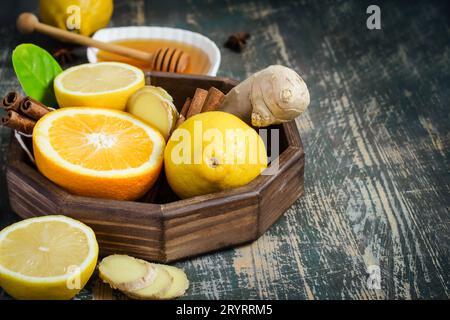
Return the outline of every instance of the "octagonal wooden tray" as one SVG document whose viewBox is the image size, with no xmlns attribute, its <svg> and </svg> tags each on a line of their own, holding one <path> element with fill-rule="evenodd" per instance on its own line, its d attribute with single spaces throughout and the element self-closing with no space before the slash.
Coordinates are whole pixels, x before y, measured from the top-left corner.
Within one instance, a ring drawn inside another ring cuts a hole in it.
<svg viewBox="0 0 450 320">
<path fill-rule="evenodd" d="M 63 214 L 82 221 L 92 227 L 96 234 L 99 242 L 101 255 L 116 253 L 123 253 L 158 262 L 168 262 L 248 242 L 256 239 L 266 231 L 304 192 L 304 153 L 302 143 L 295 123 L 291 122 L 271 128 L 280 131 L 280 142 L 279 169 L 275 175 L 262 175 L 246 186 L 222 192 L 181 200 L 174 195 L 168 186 L 163 175 L 159 178 L 157 191 L 151 191 L 142 199 L 136 202 L 89 198 L 72 195 L 54 184 L 39 173 L 14 138 L 11 142 L 7 170 L 7 180 L 10 203 L 13 210 L 22 218 L 54 214 Z M 207 89 L 213 85 L 224 92 L 228 92 L 237 82 L 224 78 L 170 74 L 153 72 L 147 74 L 147 82 L 164 88 L 173 95 L 177 107 L 181 106 L 186 96 L 192 96 L 197 87 Z"/>
</svg>

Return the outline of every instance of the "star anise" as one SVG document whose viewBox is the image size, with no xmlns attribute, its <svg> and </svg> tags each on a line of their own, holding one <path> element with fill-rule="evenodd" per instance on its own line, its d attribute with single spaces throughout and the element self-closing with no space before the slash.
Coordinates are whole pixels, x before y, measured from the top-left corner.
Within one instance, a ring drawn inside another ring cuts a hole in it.
<svg viewBox="0 0 450 320">
<path fill-rule="evenodd" d="M 62 65 L 65 65 L 74 61 L 75 57 L 74 52 L 73 54 L 72 49 L 66 48 L 61 48 L 57 50 L 52 54 L 55 59 Z"/>
<path fill-rule="evenodd" d="M 230 35 L 228 39 L 224 45 L 225 47 L 230 49 L 233 51 L 237 52 L 241 52 L 250 36 L 250 34 L 246 32 L 238 32 L 231 35 Z"/>
</svg>

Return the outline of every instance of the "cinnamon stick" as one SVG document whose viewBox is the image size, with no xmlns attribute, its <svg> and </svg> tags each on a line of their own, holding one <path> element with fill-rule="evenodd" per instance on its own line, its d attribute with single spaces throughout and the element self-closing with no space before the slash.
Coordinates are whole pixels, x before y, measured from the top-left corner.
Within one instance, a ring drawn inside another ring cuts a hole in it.
<svg viewBox="0 0 450 320">
<path fill-rule="evenodd" d="M 185 102 L 181 110 L 180 115 L 184 116 L 185 118 L 186 116 L 188 111 L 191 103 L 191 99 L 192 98 L 188 97 Z"/>
<path fill-rule="evenodd" d="M 20 106 L 20 112 L 31 119 L 38 120 L 46 114 L 50 112 L 51 111 L 48 107 L 41 103 L 35 100 L 30 97 L 26 97 L 21 101 Z"/>
<path fill-rule="evenodd" d="M 197 88 L 190 104 L 189 109 L 187 113 L 186 118 L 187 119 L 201 112 L 202 110 L 203 105 L 206 99 L 208 92 L 209 91 L 199 88 Z"/>
<path fill-rule="evenodd" d="M 6 126 L 10 128 L 21 132 L 27 134 L 32 134 L 34 126 L 35 126 L 36 122 L 26 117 L 21 115 L 17 112 L 13 110 L 9 110 L 6 116 L 4 116 L 1 120 L 2 125 Z"/>
<path fill-rule="evenodd" d="M 213 111 L 217 110 L 223 100 L 225 96 L 223 92 L 222 92 L 218 89 L 214 87 L 212 87 L 208 90 L 208 94 L 205 101 L 201 112 L 204 112 Z"/>
<path fill-rule="evenodd" d="M 175 125 L 174 129 L 178 128 L 186 119 L 185 118 L 181 113 L 179 117 L 176 122 Z"/>
<path fill-rule="evenodd" d="M 16 91 L 11 91 L 3 97 L 2 103 L 4 107 L 8 110 L 13 110 L 17 112 L 19 111 L 19 108 L 22 97 L 20 93 Z"/>
<path fill-rule="evenodd" d="M 187 114 L 189 110 L 191 103 L 191 99 L 192 98 L 188 97 L 183 105 L 178 118 L 175 124 L 174 130 L 180 126 L 186 119 Z"/>
</svg>

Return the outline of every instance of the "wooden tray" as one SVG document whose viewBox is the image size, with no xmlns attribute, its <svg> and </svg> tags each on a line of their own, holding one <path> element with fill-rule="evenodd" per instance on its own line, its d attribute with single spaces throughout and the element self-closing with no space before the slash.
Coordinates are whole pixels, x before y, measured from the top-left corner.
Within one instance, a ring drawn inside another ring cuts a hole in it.
<svg viewBox="0 0 450 320">
<path fill-rule="evenodd" d="M 181 200 L 174 195 L 168 186 L 163 175 L 158 182 L 160 186 L 158 192 L 151 192 L 138 202 L 97 199 L 72 195 L 54 184 L 39 173 L 36 168 L 27 158 L 15 139 L 11 140 L 7 170 L 8 191 L 11 207 L 22 218 L 54 214 L 66 215 L 82 221 L 92 227 L 96 234 L 100 247 L 100 254 L 124 253 L 153 261 L 168 262 L 248 242 L 256 239 L 266 231 L 304 192 L 304 152 L 299 134 L 294 122 L 272 127 L 280 130 L 280 144 L 279 171 L 274 175 L 262 175 L 246 186 L 227 191 Z M 212 85 L 227 93 L 237 83 L 229 79 L 201 76 L 192 76 L 152 72 L 147 75 L 147 83 L 163 87 L 173 95 L 176 106 L 181 107 L 186 96 L 193 96 L 196 87 L 207 89 Z"/>
</svg>

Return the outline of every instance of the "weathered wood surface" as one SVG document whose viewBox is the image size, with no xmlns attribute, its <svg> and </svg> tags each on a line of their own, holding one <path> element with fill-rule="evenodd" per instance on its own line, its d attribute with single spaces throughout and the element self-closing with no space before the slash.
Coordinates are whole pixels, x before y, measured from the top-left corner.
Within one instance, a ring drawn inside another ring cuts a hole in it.
<svg viewBox="0 0 450 320">
<path fill-rule="evenodd" d="M 257 241 L 248 245 L 176 263 L 187 272 L 191 285 L 185 299 L 206 298 L 350 299 L 421 298 L 448 299 L 450 295 L 450 87 L 450 56 L 448 2 L 377 1 L 382 13 L 382 30 L 371 31 L 366 28 L 366 8 L 371 3 L 363 1 L 303 1 L 293 2 L 261 1 L 214 3 L 194 1 L 182 5 L 169 0 L 163 2 L 117 1 L 112 24 L 116 26 L 135 24 L 174 26 L 202 32 L 221 45 L 233 31 L 243 30 L 252 32 L 252 37 L 243 54 L 235 54 L 221 47 L 223 61 L 218 75 L 241 79 L 269 64 L 280 63 L 294 68 L 300 72 L 308 84 L 312 99 L 309 110 L 297 120 L 306 151 L 305 195 L 271 228 Z M 18 87 L 10 63 L 11 49 L 19 42 L 28 39 L 17 35 L 13 27 L 1 25 L 2 49 L 0 55 L 0 89 L 2 93 Z M 124 298 L 103 285 L 94 277 L 77 298 L 85 299 Z M 18 219 L 9 209 L 3 170 L 0 182 L 0 227 L 4 226 Z M 379 265 L 381 270 L 381 290 L 370 289 L 367 285 L 367 270 L 370 265 Z M 1 128 L 1 164 L 4 168 L 10 132 Z M 9 4 L 13 11 L 27 6 L 20 1 L 6 1 L 1 3 L 2 9 Z M 51 46 L 56 45 L 34 35 L 31 40 Z M 81 50 L 79 62 L 85 59 Z"/>
</svg>

